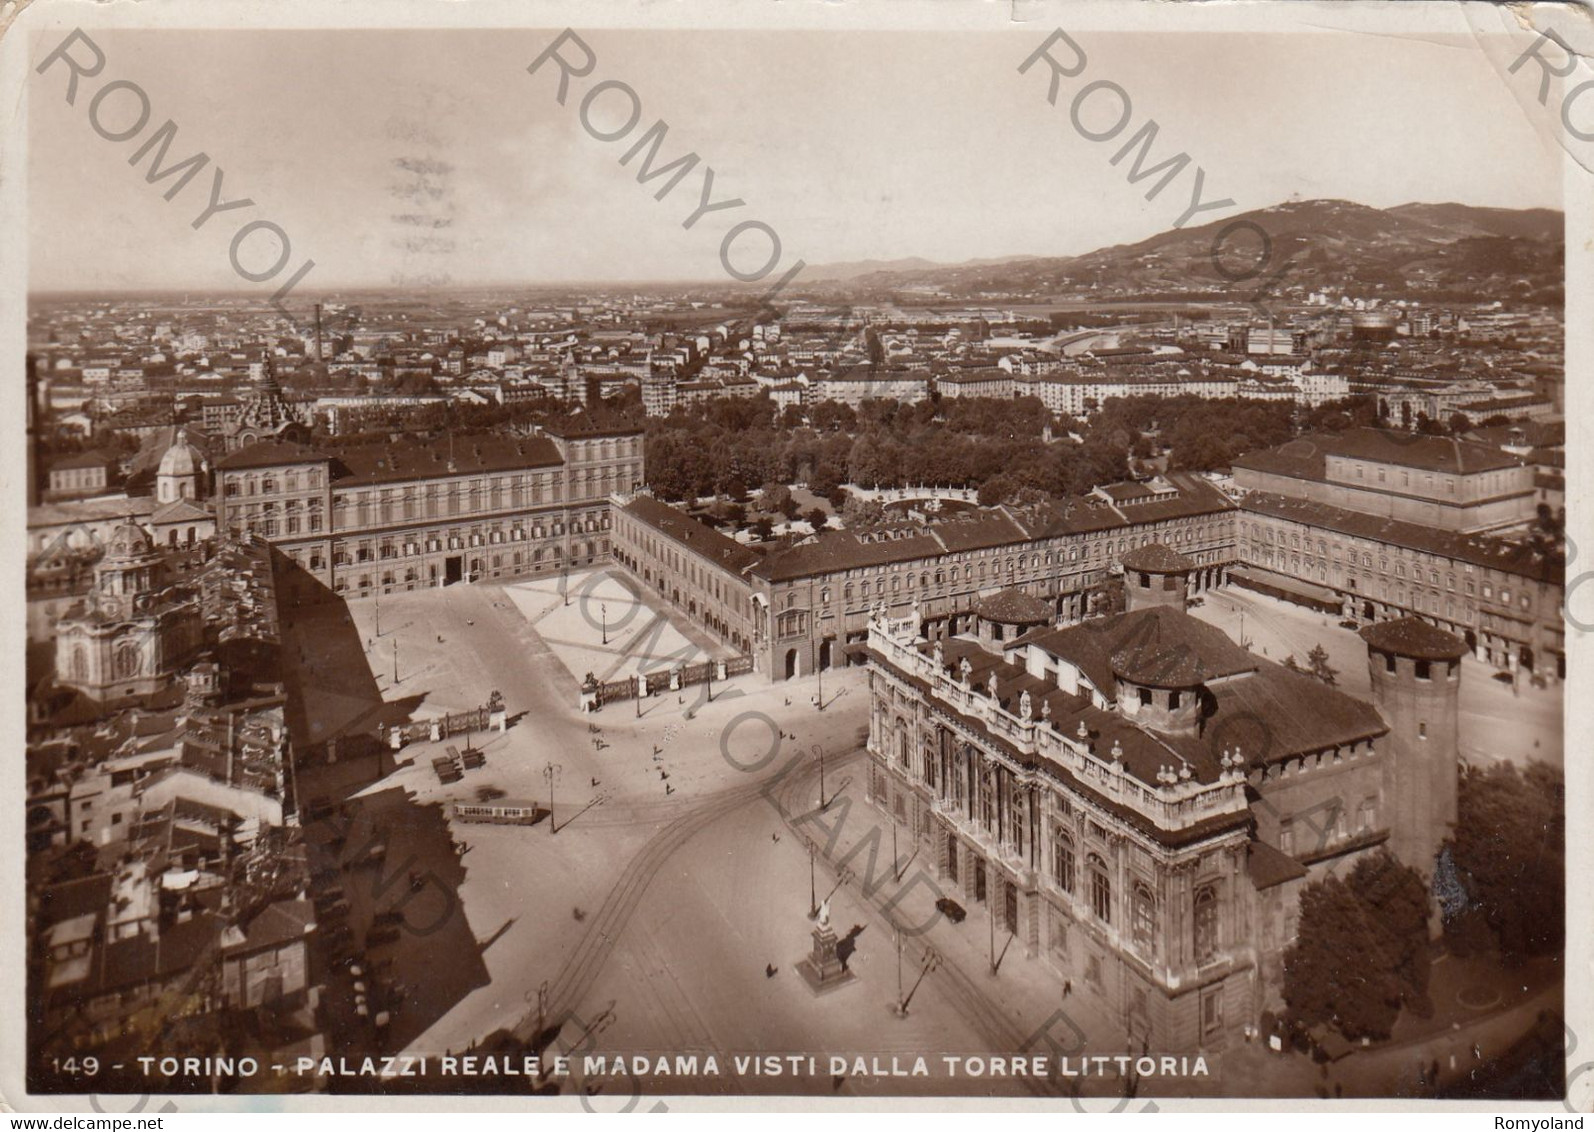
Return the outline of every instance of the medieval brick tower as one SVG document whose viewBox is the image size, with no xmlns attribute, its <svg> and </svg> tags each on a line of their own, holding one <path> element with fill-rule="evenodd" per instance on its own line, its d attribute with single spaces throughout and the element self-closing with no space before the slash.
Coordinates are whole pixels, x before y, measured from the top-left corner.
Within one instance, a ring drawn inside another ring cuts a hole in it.
<svg viewBox="0 0 1594 1132">
<path fill-rule="evenodd" d="M 1464 641 L 1412 616 L 1368 626 L 1360 634 L 1368 646 L 1373 702 L 1390 728 L 1384 788 L 1392 851 L 1404 862 L 1431 877 L 1437 851 L 1456 823 L 1459 764 L 1458 739 L 1458 703 L 1462 657 L 1467 651 Z"/>
<path fill-rule="evenodd" d="M 1155 606 L 1164 606 L 1183 611 L 1187 608 L 1188 578 L 1196 566 L 1189 558 L 1160 543 L 1154 543 L 1128 551 L 1121 560 L 1124 575 L 1126 612 Z"/>
</svg>

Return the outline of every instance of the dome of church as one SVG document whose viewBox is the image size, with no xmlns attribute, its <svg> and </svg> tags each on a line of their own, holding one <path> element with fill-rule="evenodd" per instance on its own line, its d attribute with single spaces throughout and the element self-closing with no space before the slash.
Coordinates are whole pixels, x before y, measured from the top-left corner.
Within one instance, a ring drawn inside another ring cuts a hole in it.
<svg viewBox="0 0 1594 1132">
<path fill-rule="evenodd" d="M 172 444 L 162 456 L 158 469 L 158 476 L 192 476 L 199 473 L 203 465 L 203 455 L 196 447 L 189 443 L 185 430 L 179 429 L 175 436 Z"/>
<path fill-rule="evenodd" d="M 129 519 L 116 527 L 106 545 L 105 556 L 109 559 L 128 559 L 148 555 L 154 552 L 153 544 L 148 533 L 136 523 Z"/>
</svg>

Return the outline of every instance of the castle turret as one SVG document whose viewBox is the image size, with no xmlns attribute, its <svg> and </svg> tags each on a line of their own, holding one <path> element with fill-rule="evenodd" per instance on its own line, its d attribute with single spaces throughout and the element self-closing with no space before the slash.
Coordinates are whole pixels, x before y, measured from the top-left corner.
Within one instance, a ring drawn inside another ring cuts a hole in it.
<svg viewBox="0 0 1594 1132">
<path fill-rule="evenodd" d="M 1368 647 L 1373 701 L 1389 727 L 1385 784 L 1391 850 L 1403 861 L 1429 877 L 1440 845 L 1453 829 L 1456 820 L 1459 765 L 1458 706 L 1462 656 L 1468 651 L 1464 641 L 1412 616 L 1368 626 L 1360 632 Z"/>
<path fill-rule="evenodd" d="M 1187 557 L 1162 544 L 1156 543 L 1130 550 L 1120 561 L 1124 571 L 1126 611 L 1131 611 L 1154 606 L 1168 606 L 1182 611 L 1186 610 L 1189 574 L 1195 569 L 1195 564 Z"/>
</svg>

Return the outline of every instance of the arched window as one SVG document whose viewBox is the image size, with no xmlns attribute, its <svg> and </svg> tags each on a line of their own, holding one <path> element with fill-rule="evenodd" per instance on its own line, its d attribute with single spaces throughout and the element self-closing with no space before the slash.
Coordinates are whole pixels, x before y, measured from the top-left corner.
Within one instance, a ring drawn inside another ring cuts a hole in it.
<svg viewBox="0 0 1594 1132">
<path fill-rule="evenodd" d="M 899 718 L 897 722 L 899 745 L 898 759 L 901 767 L 907 770 L 910 766 L 909 734 L 907 724 Z"/>
<path fill-rule="evenodd" d="M 1195 956 L 1198 961 L 1204 961 L 1213 957 L 1219 948 L 1218 929 L 1218 899 L 1216 887 L 1212 885 L 1204 885 L 1197 890 L 1194 898 L 1193 939 Z"/>
<path fill-rule="evenodd" d="M 1075 878 L 1075 852 L 1073 839 L 1070 834 L 1060 829 L 1055 833 L 1053 845 L 1053 872 L 1055 882 L 1063 891 L 1073 893 Z"/>
<path fill-rule="evenodd" d="M 1087 868 L 1089 875 L 1091 907 L 1095 916 L 1104 923 L 1111 924 L 1111 908 L 1112 900 L 1111 885 L 1105 861 L 1098 855 L 1093 853 L 1087 857 Z"/>
<path fill-rule="evenodd" d="M 923 781 L 931 787 L 935 787 L 937 779 L 936 772 L 936 752 L 932 747 L 926 746 L 922 753 L 922 765 Z"/>
<path fill-rule="evenodd" d="M 1132 925 L 1135 944 L 1145 954 L 1155 954 L 1156 921 L 1155 898 L 1149 886 L 1137 880 L 1132 889 Z"/>
<path fill-rule="evenodd" d="M 140 671 L 142 664 L 141 652 L 136 644 L 131 642 L 127 642 L 117 647 L 115 655 L 115 671 L 117 678 L 124 679 L 136 676 Z"/>
</svg>

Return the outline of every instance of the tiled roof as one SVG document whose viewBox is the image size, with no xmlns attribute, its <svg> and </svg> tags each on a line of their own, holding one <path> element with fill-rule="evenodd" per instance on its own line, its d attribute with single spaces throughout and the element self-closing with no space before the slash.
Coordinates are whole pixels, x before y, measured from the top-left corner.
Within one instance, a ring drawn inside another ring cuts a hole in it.
<svg viewBox="0 0 1594 1132">
<path fill-rule="evenodd" d="M 97 451 L 88 451 L 64 457 L 50 464 L 50 471 L 113 467 L 117 462 L 116 458 L 105 453 Z"/>
<path fill-rule="evenodd" d="M 1115 674 L 1137 683 L 1170 687 L 1185 686 L 1255 669 L 1260 661 L 1232 642 L 1221 630 L 1171 607 L 1156 606 L 1056 629 L 1040 630 L 1020 638 L 1016 644 L 1031 644 L 1074 663 L 1104 695 L 1112 696 Z"/>
<path fill-rule="evenodd" d="M 251 952 L 302 940 L 315 922 L 315 907 L 309 900 L 283 900 L 269 905 L 251 920 L 242 930 L 242 940 L 231 934 L 223 949 L 225 953 Z"/>
<path fill-rule="evenodd" d="M 626 424 L 616 425 L 598 425 L 584 415 L 579 415 L 546 423 L 543 427 L 544 432 L 562 438 L 580 439 L 606 437 L 632 436 L 641 435 L 644 430 L 639 426 Z"/>
<path fill-rule="evenodd" d="M 1123 556 L 1121 563 L 1125 568 L 1155 574 L 1189 573 L 1196 565 L 1187 557 L 1160 543 L 1154 543 L 1132 549 Z"/>
<path fill-rule="evenodd" d="M 1053 611 L 1050 603 L 1016 588 L 1006 588 L 985 598 L 977 605 L 977 614 L 983 619 L 1004 624 L 1049 624 L 1053 619 Z"/>
<path fill-rule="evenodd" d="M 1450 437 L 1428 436 L 1401 431 L 1364 428 L 1337 433 L 1318 433 L 1298 438 L 1280 446 L 1239 456 L 1233 461 L 1234 467 L 1320 480 L 1325 476 L 1327 455 L 1350 458 L 1453 474 L 1469 474 L 1520 466 L 1522 461 L 1496 448 Z"/>
<path fill-rule="evenodd" d="M 763 561 L 761 555 L 679 510 L 650 496 L 639 495 L 623 506 L 625 512 L 672 540 L 717 563 L 730 572 L 740 574 Z"/>
<path fill-rule="evenodd" d="M 505 435 L 476 435 L 427 441 L 409 440 L 402 444 L 366 444 L 338 450 L 333 457 L 332 481 L 338 487 L 535 468 L 558 467 L 563 463 L 556 444 L 547 438 L 522 439 Z"/>
<path fill-rule="evenodd" d="M 86 877 L 54 885 L 44 890 L 40 897 L 39 920 L 41 926 L 47 926 L 85 914 L 103 914 L 110 899 L 114 879 L 110 873 L 96 873 Z"/>
<path fill-rule="evenodd" d="M 285 465 L 324 462 L 329 458 L 326 454 L 308 446 L 289 441 L 267 441 L 249 445 L 229 454 L 218 461 L 217 467 L 222 470 L 234 470 Z"/>
<path fill-rule="evenodd" d="M 1260 891 L 1288 881 L 1305 877 L 1309 870 L 1293 858 L 1262 841 L 1253 840 L 1248 844 L 1247 861 L 1247 873 L 1254 887 Z"/>
<path fill-rule="evenodd" d="M 916 525 L 909 524 L 861 536 L 850 531 L 828 531 L 785 550 L 772 553 L 754 572 L 774 582 L 869 566 L 928 559 L 967 550 L 1026 545 L 1035 539 L 1118 529 L 1138 524 L 1230 510 L 1236 505 L 1200 476 L 1176 472 L 1166 478 L 1175 491 L 1155 493 L 1140 491 L 1125 493 L 1135 498 L 1115 505 L 1093 499 L 1071 499 L 1018 510 L 1003 508 L 960 512 L 953 517 Z"/>
<path fill-rule="evenodd" d="M 1463 640 L 1414 616 L 1408 616 L 1371 625 L 1360 630 L 1360 636 L 1374 649 L 1416 659 L 1435 660 L 1449 660 L 1458 659 L 1469 651 Z"/>
</svg>

